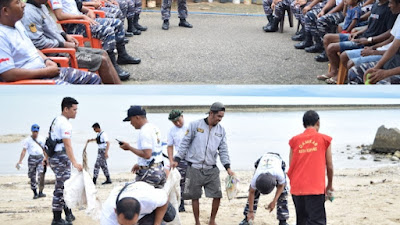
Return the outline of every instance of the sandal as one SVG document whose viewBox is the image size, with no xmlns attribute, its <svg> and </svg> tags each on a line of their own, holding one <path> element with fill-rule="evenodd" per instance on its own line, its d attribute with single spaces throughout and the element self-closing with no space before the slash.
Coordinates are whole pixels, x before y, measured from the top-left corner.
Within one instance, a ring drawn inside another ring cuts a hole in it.
<svg viewBox="0 0 400 225">
<path fill-rule="evenodd" d="M 323 80 L 324 81 L 331 78 L 332 77 L 327 76 L 329 75 L 324 74 L 322 75 L 318 75 L 317 78 L 319 80 Z"/>
<path fill-rule="evenodd" d="M 337 84 L 337 81 L 335 80 L 331 77 L 331 78 L 325 80 L 326 83 L 329 84 Z"/>
</svg>

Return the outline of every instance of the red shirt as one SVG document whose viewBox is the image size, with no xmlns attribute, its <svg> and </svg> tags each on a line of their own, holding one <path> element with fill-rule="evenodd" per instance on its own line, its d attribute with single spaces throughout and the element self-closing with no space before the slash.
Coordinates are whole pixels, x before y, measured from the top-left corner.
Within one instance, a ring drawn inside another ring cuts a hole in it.
<svg viewBox="0 0 400 225">
<path fill-rule="evenodd" d="M 319 195 L 325 193 L 325 182 L 326 160 L 326 152 L 331 143 L 332 137 L 319 133 L 313 128 L 308 128 L 302 133 L 292 138 L 289 142 L 289 144 L 292 150 L 292 157 L 288 174 L 289 179 L 290 177 L 291 194 L 296 195 Z"/>
</svg>

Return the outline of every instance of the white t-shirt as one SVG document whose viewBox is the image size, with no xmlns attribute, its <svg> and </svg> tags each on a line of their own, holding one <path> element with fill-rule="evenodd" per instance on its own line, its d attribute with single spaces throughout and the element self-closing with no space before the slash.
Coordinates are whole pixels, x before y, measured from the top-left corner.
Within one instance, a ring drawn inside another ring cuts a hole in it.
<svg viewBox="0 0 400 225">
<path fill-rule="evenodd" d="M 256 181 L 259 175 L 263 173 L 269 173 L 275 177 L 276 177 L 278 184 L 285 184 L 286 182 L 286 178 L 283 170 L 282 169 L 282 160 L 278 155 L 274 154 L 267 153 L 262 156 L 262 157 L 260 161 L 253 177 L 251 181 L 251 188 L 256 189 Z"/>
<path fill-rule="evenodd" d="M 139 132 L 138 139 L 138 149 L 141 150 L 148 149 L 152 149 L 152 155 L 150 159 L 146 159 L 139 157 L 138 160 L 138 165 L 143 166 L 148 166 L 151 160 L 154 158 L 154 163 L 159 163 L 163 161 L 162 154 L 162 149 L 161 134 L 158 128 L 159 127 L 157 127 L 150 123 L 145 123 L 141 128 Z"/>
<path fill-rule="evenodd" d="M 52 5 L 52 9 L 54 10 L 59 9 L 63 9 L 61 10 L 65 13 L 76 15 L 78 15 L 82 14 L 78 9 L 75 0 L 50 0 Z"/>
<path fill-rule="evenodd" d="M 108 136 L 104 131 L 102 131 L 97 135 L 99 136 L 100 134 L 100 140 L 101 144 L 98 144 L 98 148 L 101 149 L 106 149 L 107 145 L 106 141 L 107 142 L 109 141 Z"/>
<path fill-rule="evenodd" d="M 400 17 L 398 16 L 391 30 L 391 35 L 394 36 L 394 39 L 400 39 Z M 377 48 L 378 51 L 387 51 L 391 46 L 393 42 L 392 40 L 392 42 L 388 44 L 381 47 Z"/>
<path fill-rule="evenodd" d="M 39 135 L 36 139 L 37 143 L 35 142 L 31 136 L 27 137 L 23 142 L 23 148 L 26 149 L 29 155 L 43 155 L 43 149 L 38 145 L 38 142 L 42 147 L 44 147 L 45 141 L 44 137 L 43 137 Z"/>
<path fill-rule="evenodd" d="M 162 189 L 157 189 L 153 187 L 153 186 L 141 181 L 138 181 L 128 186 L 121 194 L 119 199 L 123 199 L 125 197 L 132 197 L 138 200 L 140 204 L 141 208 L 139 218 L 140 219 L 146 215 L 152 213 L 155 209 L 164 205 L 167 203 L 168 199 L 167 193 Z M 117 220 L 117 216 L 115 212 L 116 206 L 116 199 L 122 187 L 115 187 L 111 192 L 109 196 L 102 206 L 102 210 L 100 222 L 101 225 L 118 225 Z"/>
<path fill-rule="evenodd" d="M 45 66 L 44 62 L 42 58 L 39 54 L 37 50 L 28 36 L 27 32 L 19 20 L 15 25 L 15 28 L 0 24 L 0 74 L 7 71 L 15 68 L 34 69 L 44 68 Z"/>
<path fill-rule="evenodd" d="M 71 139 L 72 133 L 72 126 L 71 124 L 65 116 L 61 115 L 57 117 L 51 127 L 51 136 L 53 140 L 58 139 Z M 62 143 L 56 145 L 55 150 L 57 152 L 62 151 L 64 147 L 64 144 Z"/>
<path fill-rule="evenodd" d="M 180 144 L 188 129 L 188 128 L 186 124 L 188 123 L 184 123 L 184 125 L 180 128 L 174 125 L 170 130 L 168 134 L 167 141 L 167 146 L 174 146 L 174 147 L 175 152 L 177 152 Z"/>
<path fill-rule="evenodd" d="M 337 6 L 344 0 L 336 0 L 336 6 Z"/>
</svg>

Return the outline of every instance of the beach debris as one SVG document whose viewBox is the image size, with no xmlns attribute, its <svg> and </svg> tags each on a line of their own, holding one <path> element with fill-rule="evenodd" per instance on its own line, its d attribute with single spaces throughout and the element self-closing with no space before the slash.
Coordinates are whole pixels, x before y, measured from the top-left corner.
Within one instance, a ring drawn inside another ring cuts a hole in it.
<svg viewBox="0 0 400 225">
<path fill-rule="evenodd" d="M 394 154 L 394 156 L 397 156 L 395 157 L 400 158 L 400 151 L 396 151 Z"/>
<path fill-rule="evenodd" d="M 378 128 L 374 141 L 372 148 L 373 151 L 379 153 L 394 153 L 399 150 L 400 142 L 400 130 L 396 128 L 387 128 L 383 125 Z"/>
<path fill-rule="evenodd" d="M 361 149 L 361 146 L 356 146 L 357 149 Z"/>
<path fill-rule="evenodd" d="M 370 151 L 368 150 L 363 150 L 365 149 L 361 150 L 361 154 L 363 155 L 370 154 Z"/>
<path fill-rule="evenodd" d="M 397 161 L 395 162 L 399 161 L 399 158 L 395 156 L 392 156 L 391 159 L 391 161 Z"/>
<path fill-rule="evenodd" d="M 370 181 L 370 184 L 377 184 L 384 183 L 388 180 L 384 179 L 383 180 L 375 181 Z"/>
<path fill-rule="evenodd" d="M 239 179 L 235 176 L 232 176 L 228 175 L 225 180 L 225 184 L 228 199 L 231 200 L 237 196 L 238 190 Z"/>
<path fill-rule="evenodd" d="M 360 160 L 366 160 L 368 159 L 364 156 L 362 156 L 361 155 Z"/>
<path fill-rule="evenodd" d="M 374 157 L 374 161 L 377 162 L 378 162 L 382 161 L 382 157 L 381 156 L 377 156 L 377 155 Z"/>
<path fill-rule="evenodd" d="M 351 156 L 348 156 L 347 160 L 348 159 L 351 160 L 355 157 Z"/>
</svg>

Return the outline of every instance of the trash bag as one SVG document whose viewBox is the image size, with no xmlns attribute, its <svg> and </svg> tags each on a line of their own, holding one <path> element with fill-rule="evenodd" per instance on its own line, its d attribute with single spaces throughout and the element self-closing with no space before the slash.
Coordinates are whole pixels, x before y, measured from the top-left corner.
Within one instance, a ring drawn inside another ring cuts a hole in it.
<svg viewBox="0 0 400 225">
<path fill-rule="evenodd" d="M 238 190 L 239 179 L 235 176 L 232 176 L 228 175 L 225 180 L 225 183 L 227 195 L 228 199 L 231 200 L 237 196 Z"/>
<path fill-rule="evenodd" d="M 181 176 L 179 172 L 176 168 L 175 168 L 170 171 L 170 172 L 166 182 L 164 185 L 163 189 L 165 190 L 169 197 L 169 201 L 175 209 L 177 213 L 173 221 L 166 223 L 168 225 L 179 225 L 181 224 L 179 214 L 179 207 L 181 199 L 181 195 L 180 182 Z"/>
<path fill-rule="evenodd" d="M 87 171 L 83 170 L 82 172 L 75 173 L 65 182 L 64 187 L 64 200 L 68 208 L 72 209 L 81 207 L 86 206 L 86 214 L 90 216 L 93 220 L 99 220 L 101 213 L 101 203 L 96 195 L 97 191 L 95 186 L 90 175 Z"/>
</svg>

